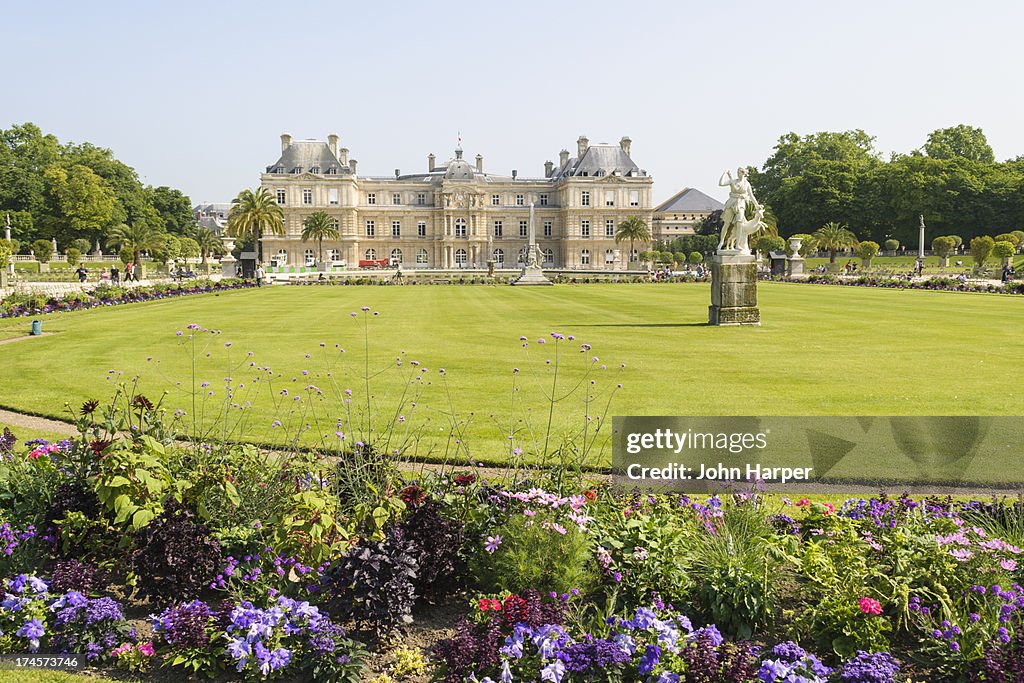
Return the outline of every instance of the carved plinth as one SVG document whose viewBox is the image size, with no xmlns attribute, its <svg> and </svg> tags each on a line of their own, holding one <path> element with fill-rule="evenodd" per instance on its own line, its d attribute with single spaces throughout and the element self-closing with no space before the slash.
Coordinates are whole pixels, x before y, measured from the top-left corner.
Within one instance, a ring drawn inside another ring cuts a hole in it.
<svg viewBox="0 0 1024 683">
<path fill-rule="evenodd" d="M 549 286 L 554 284 L 544 274 L 541 266 L 527 266 L 521 272 L 520 276 L 510 284 L 520 286 Z"/>
<path fill-rule="evenodd" d="M 709 324 L 718 326 L 723 325 L 760 325 L 760 315 L 757 306 L 757 274 L 755 257 L 748 253 L 726 252 L 714 254 L 711 263 L 712 284 L 711 293 L 711 306 L 709 306 Z"/>
<path fill-rule="evenodd" d="M 804 268 L 805 262 L 804 258 L 795 255 L 792 257 L 788 258 L 786 263 L 787 269 L 787 275 L 791 276 L 805 273 Z"/>
</svg>

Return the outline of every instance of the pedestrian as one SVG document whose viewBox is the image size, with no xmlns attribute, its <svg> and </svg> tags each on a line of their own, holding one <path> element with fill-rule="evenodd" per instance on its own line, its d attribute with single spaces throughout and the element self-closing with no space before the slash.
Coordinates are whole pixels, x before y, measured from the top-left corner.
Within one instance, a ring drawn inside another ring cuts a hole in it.
<svg viewBox="0 0 1024 683">
<path fill-rule="evenodd" d="M 115 263 L 111 268 L 110 273 L 110 280 L 113 285 L 119 285 L 120 281 L 120 272 Z"/>
<path fill-rule="evenodd" d="M 259 264 L 255 270 L 255 276 L 257 287 L 261 287 L 265 276 L 265 272 L 263 268 L 262 264 Z"/>
<path fill-rule="evenodd" d="M 134 272 L 134 265 L 131 261 L 125 264 L 125 282 L 127 283 L 132 281 Z"/>
<path fill-rule="evenodd" d="M 75 271 L 78 276 L 80 283 L 85 283 L 87 278 L 88 270 L 83 266 L 85 265 L 80 265 L 76 271 Z"/>
<path fill-rule="evenodd" d="M 101 268 L 100 277 L 100 282 L 109 284 L 110 280 L 110 275 L 105 267 Z"/>
</svg>

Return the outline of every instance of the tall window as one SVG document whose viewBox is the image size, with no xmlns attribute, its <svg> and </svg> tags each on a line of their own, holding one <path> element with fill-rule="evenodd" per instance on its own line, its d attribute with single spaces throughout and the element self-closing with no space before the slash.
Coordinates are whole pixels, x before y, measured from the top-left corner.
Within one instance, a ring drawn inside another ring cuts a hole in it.
<svg viewBox="0 0 1024 683">
<path fill-rule="evenodd" d="M 497 220 L 493 222 L 493 233 L 494 237 L 503 237 L 503 225 L 501 220 Z"/>
<path fill-rule="evenodd" d="M 419 237 L 426 237 L 426 231 L 427 225 L 425 221 L 419 221 L 417 224 L 417 233 Z"/>
<path fill-rule="evenodd" d="M 492 206 L 499 206 L 500 204 L 500 195 L 498 194 L 493 194 L 491 198 L 491 202 Z"/>
<path fill-rule="evenodd" d="M 460 267 L 464 267 L 467 261 L 467 253 L 465 249 L 458 249 L 455 253 L 455 260 L 456 264 Z"/>
<path fill-rule="evenodd" d="M 417 252 L 416 261 L 417 264 L 429 264 L 429 259 L 428 252 L 424 249 L 420 248 Z"/>
<path fill-rule="evenodd" d="M 554 254 L 552 249 L 548 248 L 543 249 L 543 265 L 547 265 L 550 266 L 554 264 Z"/>
<path fill-rule="evenodd" d="M 374 193 L 368 193 L 367 196 L 367 204 L 374 205 L 376 204 L 376 194 Z"/>
<path fill-rule="evenodd" d="M 634 207 L 639 206 L 639 191 L 633 190 L 629 194 L 629 206 Z"/>
<path fill-rule="evenodd" d="M 614 250 L 610 249 L 605 250 L 605 264 L 613 264 L 615 260 Z"/>
<path fill-rule="evenodd" d="M 504 250 L 500 249 L 495 249 L 492 255 L 492 258 L 496 263 L 499 266 L 503 265 L 505 256 Z"/>
<path fill-rule="evenodd" d="M 613 219 L 607 219 L 605 223 L 605 237 L 615 237 L 615 223 Z"/>
<path fill-rule="evenodd" d="M 615 206 L 614 195 L 614 190 L 605 190 L 605 206 L 610 207 Z"/>
<path fill-rule="evenodd" d="M 366 260 L 376 260 L 376 254 L 375 249 L 369 248 L 364 252 L 364 256 Z"/>
<path fill-rule="evenodd" d="M 548 204 L 548 199 L 549 195 L 545 193 L 543 193 L 539 195 L 539 205 L 542 206 L 547 206 Z"/>
<path fill-rule="evenodd" d="M 391 259 L 395 260 L 399 263 L 403 263 L 403 255 L 402 250 L 398 248 L 393 248 L 390 255 Z"/>
<path fill-rule="evenodd" d="M 332 219 L 332 227 L 336 230 L 340 230 L 340 220 L 337 216 Z"/>
<path fill-rule="evenodd" d="M 288 258 L 288 252 L 284 249 L 280 249 L 277 254 L 276 258 L 278 266 L 282 266 L 286 265 Z"/>
<path fill-rule="evenodd" d="M 286 191 L 283 189 L 276 189 L 276 198 L 277 204 L 282 205 L 286 204 Z"/>
<path fill-rule="evenodd" d="M 304 252 L 304 257 L 306 264 L 314 260 L 315 260 L 315 253 L 313 249 L 305 249 Z"/>
<path fill-rule="evenodd" d="M 519 236 L 525 239 L 528 235 L 528 221 L 520 220 L 519 223 Z"/>
<path fill-rule="evenodd" d="M 525 199 L 523 194 L 517 194 L 515 200 L 517 206 L 524 206 L 525 204 Z"/>
<path fill-rule="evenodd" d="M 337 188 L 328 188 L 328 203 L 331 205 L 339 205 L 339 194 Z"/>
<path fill-rule="evenodd" d="M 590 226 L 590 220 L 581 220 L 581 235 L 584 237 L 591 237 Z"/>
<path fill-rule="evenodd" d="M 417 206 L 418 205 L 425 205 L 426 201 L 426 197 L 425 193 L 418 193 L 416 197 Z"/>
<path fill-rule="evenodd" d="M 581 206 L 590 206 L 590 191 L 581 191 Z"/>
<path fill-rule="evenodd" d="M 340 255 L 340 251 L 336 249 L 329 249 L 328 252 L 328 261 L 335 262 L 341 260 Z"/>
<path fill-rule="evenodd" d="M 392 237 L 401 237 L 401 221 L 392 221 Z"/>
<path fill-rule="evenodd" d="M 311 205 L 313 202 L 313 194 L 312 189 L 306 188 L 302 190 L 302 200 L 304 205 Z"/>
<path fill-rule="evenodd" d="M 372 220 L 367 220 L 365 223 L 365 230 L 366 236 L 370 237 L 375 236 L 375 222 Z"/>
<path fill-rule="evenodd" d="M 553 233 L 553 225 L 551 220 L 545 220 L 543 223 L 543 235 L 546 237 L 551 237 Z"/>
<path fill-rule="evenodd" d="M 455 237 L 467 237 L 467 226 L 465 218 L 458 218 L 455 222 Z"/>
<path fill-rule="evenodd" d="M 583 249 L 580 253 L 580 261 L 581 265 L 590 265 L 590 253 L 588 249 Z"/>
<path fill-rule="evenodd" d="M 393 193 L 392 196 L 392 204 L 395 205 L 399 205 L 402 203 L 401 200 L 401 194 L 399 193 Z"/>
</svg>

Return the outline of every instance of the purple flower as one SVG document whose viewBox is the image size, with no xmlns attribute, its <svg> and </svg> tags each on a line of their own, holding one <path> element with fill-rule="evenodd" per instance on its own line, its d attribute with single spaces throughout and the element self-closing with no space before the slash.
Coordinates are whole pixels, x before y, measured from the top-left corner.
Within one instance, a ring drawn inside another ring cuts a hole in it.
<svg viewBox="0 0 1024 683">
<path fill-rule="evenodd" d="M 498 548 L 502 542 L 502 537 L 499 535 L 495 536 L 488 536 L 486 540 L 485 546 L 485 550 L 489 553 L 493 554 Z"/>
</svg>

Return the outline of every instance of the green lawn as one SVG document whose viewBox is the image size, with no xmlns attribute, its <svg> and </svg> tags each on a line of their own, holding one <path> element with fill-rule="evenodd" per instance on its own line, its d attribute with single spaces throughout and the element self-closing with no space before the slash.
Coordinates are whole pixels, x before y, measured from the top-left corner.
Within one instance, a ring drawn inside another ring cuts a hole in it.
<svg viewBox="0 0 1024 683">
<path fill-rule="evenodd" d="M 225 377 L 232 377 L 238 403 L 252 402 L 244 437 L 265 440 L 284 438 L 282 430 L 270 427 L 274 419 L 310 424 L 309 433 L 333 434 L 346 387 L 353 390 L 353 406 L 363 405 L 363 318 L 349 315 L 365 304 L 381 314 L 369 318 L 371 374 L 405 352 L 403 368 L 375 378 L 370 390 L 383 405 L 392 405 L 403 384 L 400 373 L 419 371 L 407 361 L 418 360 L 429 381 L 405 425 L 429 420 L 428 433 L 445 434 L 450 404 L 467 426 L 465 436 L 477 458 L 501 458 L 506 451 L 513 369 L 518 366 L 523 397 L 537 427 L 546 422 L 554 343 L 535 343 L 553 331 L 577 337 L 560 345 L 559 395 L 575 381 L 593 354 L 609 369 L 595 372 L 599 393 L 622 383 L 608 415 L 984 415 L 1017 414 L 1024 389 L 1012 378 L 1019 361 L 1019 331 L 1024 328 L 1024 300 L 1009 296 L 761 283 L 762 327 L 714 328 L 706 326 L 709 285 L 595 285 L 530 288 L 472 286 L 342 287 L 275 287 L 44 317 L 44 330 L 57 334 L 0 346 L 0 405 L 65 419 L 64 404 L 109 397 L 117 380 L 140 375 L 142 390 L 154 400 L 167 390 L 166 405 L 196 414 L 205 407 L 206 418 L 221 404 Z M 222 330 L 222 335 L 198 335 L 195 383 L 209 381 L 192 403 L 192 360 L 186 326 L 191 323 Z M 583 423 L 581 393 L 558 404 L 554 419 L 559 429 Z M 321 401 L 292 403 L 293 395 L 312 382 L 328 396 Z M 0 321 L 0 331 L 25 328 L 25 320 Z M 530 339 L 529 349 L 521 348 L 520 334 Z M 581 341 L 593 346 L 581 355 Z"/>
</svg>

